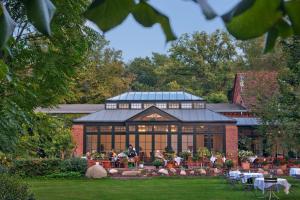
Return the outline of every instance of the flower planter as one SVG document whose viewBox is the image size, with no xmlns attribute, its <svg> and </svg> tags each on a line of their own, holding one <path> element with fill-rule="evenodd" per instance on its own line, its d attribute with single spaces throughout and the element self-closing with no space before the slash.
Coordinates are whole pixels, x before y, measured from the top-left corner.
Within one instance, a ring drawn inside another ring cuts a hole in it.
<svg viewBox="0 0 300 200">
<path fill-rule="evenodd" d="M 242 169 L 245 170 L 250 170 L 250 163 L 248 162 L 242 162 L 241 165 Z"/>
<path fill-rule="evenodd" d="M 111 167 L 111 162 L 108 160 L 104 160 L 101 162 L 103 167 L 106 169 L 112 168 Z"/>
</svg>

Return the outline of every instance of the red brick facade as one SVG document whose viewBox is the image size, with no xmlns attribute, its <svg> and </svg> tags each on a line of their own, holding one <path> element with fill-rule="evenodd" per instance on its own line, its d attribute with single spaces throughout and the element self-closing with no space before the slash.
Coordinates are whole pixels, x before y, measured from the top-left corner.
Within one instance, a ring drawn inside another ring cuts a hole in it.
<svg viewBox="0 0 300 200">
<path fill-rule="evenodd" d="M 83 154 L 83 125 L 73 125 L 72 128 L 72 133 L 73 139 L 75 142 L 74 155 L 77 156 L 82 156 Z"/>
<path fill-rule="evenodd" d="M 226 157 L 233 160 L 236 166 L 238 163 L 238 127 L 235 125 L 228 125 L 225 127 L 226 131 Z"/>
</svg>

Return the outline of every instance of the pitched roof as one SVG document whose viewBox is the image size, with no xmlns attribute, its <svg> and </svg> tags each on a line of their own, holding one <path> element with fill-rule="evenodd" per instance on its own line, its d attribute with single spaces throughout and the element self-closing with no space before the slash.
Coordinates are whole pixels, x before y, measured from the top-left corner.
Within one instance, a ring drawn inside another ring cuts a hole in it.
<svg viewBox="0 0 300 200">
<path fill-rule="evenodd" d="M 169 101 L 176 100 L 203 100 L 203 98 L 196 96 L 186 92 L 180 91 L 176 91 L 178 92 L 127 92 L 114 97 L 108 99 L 108 101 L 154 101 L 160 101 L 165 100 Z"/>
<path fill-rule="evenodd" d="M 105 108 L 104 104 L 59 104 L 58 106 L 50 108 L 40 108 L 40 107 L 35 110 L 35 112 L 39 112 L 51 114 L 87 114 L 99 111 L 99 110 L 103 110 Z"/>
<path fill-rule="evenodd" d="M 251 109 L 257 105 L 257 97 L 259 96 L 266 100 L 275 94 L 278 90 L 278 86 L 277 79 L 278 73 L 275 71 L 249 71 L 247 72 L 237 73 L 235 79 L 233 91 L 233 96 L 232 103 L 237 104 L 244 106 L 246 108 Z"/>
<path fill-rule="evenodd" d="M 199 109 L 195 110 L 183 109 L 159 109 L 166 113 L 184 122 L 235 122 L 235 120 L 231 118 L 229 118 L 225 116 L 212 111 L 208 109 Z M 80 118 L 74 120 L 74 122 L 83 122 L 81 123 L 88 122 L 124 122 L 129 119 L 144 111 L 144 109 L 135 110 L 131 110 L 127 109 L 128 110 L 102 110 Z M 148 108 L 149 109 L 152 107 Z"/>
<path fill-rule="evenodd" d="M 206 104 L 206 107 L 211 110 L 215 112 L 245 112 L 248 110 L 242 106 L 237 104 L 225 103 L 209 103 L 211 104 Z"/>
</svg>

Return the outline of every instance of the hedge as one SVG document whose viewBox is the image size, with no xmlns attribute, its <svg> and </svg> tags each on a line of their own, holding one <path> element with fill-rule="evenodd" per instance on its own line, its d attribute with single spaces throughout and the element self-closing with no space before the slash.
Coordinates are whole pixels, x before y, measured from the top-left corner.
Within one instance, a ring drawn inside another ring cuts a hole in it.
<svg viewBox="0 0 300 200">
<path fill-rule="evenodd" d="M 73 158 L 71 159 L 66 160 L 54 159 L 28 159 L 14 160 L 11 169 L 10 167 L 10 172 L 14 174 L 17 174 L 21 176 L 31 177 L 36 176 L 43 176 L 64 172 L 77 172 L 81 174 L 83 176 L 87 168 L 87 161 L 84 159 L 77 158 Z"/>
</svg>

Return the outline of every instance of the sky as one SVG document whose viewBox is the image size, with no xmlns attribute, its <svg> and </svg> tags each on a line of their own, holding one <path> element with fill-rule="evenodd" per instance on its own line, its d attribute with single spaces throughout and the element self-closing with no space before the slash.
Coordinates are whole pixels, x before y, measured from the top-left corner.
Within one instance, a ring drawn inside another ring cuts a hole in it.
<svg viewBox="0 0 300 200">
<path fill-rule="evenodd" d="M 158 24 L 150 28 L 145 28 L 138 24 L 130 14 L 122 24 L 106 33 L 105 34 L 106 39 L 110 41 L 110 47 L 114 48 L 117 50 L 122 50 L 123 54 L 123 58 L 125 62 L 129 62 L 136 57 L 152 56 L 152 52 L 163 53 L 167 53 L 170 43 L 166 43 L 164 34 Z M 179 36 L 184 33 L 192 33 L 196 31 L 205 31 L 210 33 L 218 29 L 226 30 L 220 18 L 215 19 L 210 21 L 206 20 L 201 11 L 199 6 L 189 0 L 150 0 L 149 3 L 169 17 L 171 25 L 175 34 Z M 238 0 L 209 0 L 209 4 L 213 7 L 218 14 L 222 14 L 228 11 L 238 3 Z"/>
</svg>

